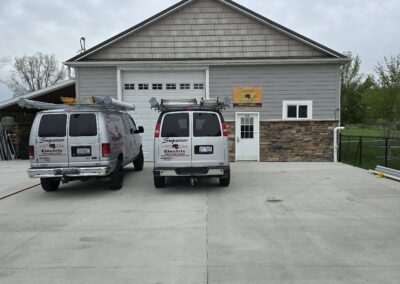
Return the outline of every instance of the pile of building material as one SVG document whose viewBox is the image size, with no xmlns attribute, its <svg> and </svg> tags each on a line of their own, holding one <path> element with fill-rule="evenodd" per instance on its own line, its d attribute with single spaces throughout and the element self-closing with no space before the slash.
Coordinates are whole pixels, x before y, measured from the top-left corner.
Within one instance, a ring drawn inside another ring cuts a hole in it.
<svg viewBox="0 0 400 284">
<path fill-rule="evenodd" d="M 400 171 L 394 169 L 381 166 L 378 165 L 375 169 L 376 170 L 371 170 L 369 171 L 379 176 L 385 177 L 399 181 L 400 181 Z"/>
<path fill-rule="evenodd" d="M 14 147 L 12 142 L 11 135 L 12 130 L 15 126 L 15 122 L 14 118 L 10 117 L 4 117 L 1 119 L 0 128 L 0 159 L 3 160 L 12 160 L 16 159 L 16 155 Z"/>
</svg>

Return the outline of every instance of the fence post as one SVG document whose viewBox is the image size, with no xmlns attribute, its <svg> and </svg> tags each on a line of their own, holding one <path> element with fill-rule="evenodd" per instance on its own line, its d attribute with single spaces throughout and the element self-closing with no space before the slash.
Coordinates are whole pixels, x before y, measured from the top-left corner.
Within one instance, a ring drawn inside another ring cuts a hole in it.
<svg viewBox="0 0 400 284">
<path fill-rule="evenodd" d="M 385 167 L 388 167 L 388 139 L 386 136 L 385 141 Z"/>
<path fill-rule="evenodd" d="M 338 161 L 340 162 L 342 161 L 341 157 L 342 149 L 342 136 L 340 132 L 339 133 L 339 142 L 338 157 Z"/>
<path fill-rule="evenodd" d="M 359 164 L 360 166 L 362 163 L 362 137 L 361 135 L 359 141 L 360 149 Z"/>
</svg>

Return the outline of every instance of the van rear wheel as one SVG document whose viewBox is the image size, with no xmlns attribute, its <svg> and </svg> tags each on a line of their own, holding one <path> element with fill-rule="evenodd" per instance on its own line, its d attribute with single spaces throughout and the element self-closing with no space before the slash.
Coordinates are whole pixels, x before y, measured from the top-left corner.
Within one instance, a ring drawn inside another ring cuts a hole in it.
<svg viewBox="0 0 400 284">
<path fill-rule="evenodd" d="M 155 176 L 154 177 L 154 184 L 156 188 L 163 188 L 165 185 L 165 177 Z"/>
<path fill-rule="evenodd" d="M 227 187 L 229 186 L 230 182 L 230 175 L 226 176 L 223 176 L 219 178 L 219 180 L 220 186 Z"/>
<path fill-rule="evenodd" d="M 44 191 L 48 192 L 57 191 L 59 188 L 60 182 L 60 178 L 41 178 L 40 181 L 41 181 L 41 185 Z"/>
<path fill-rule="evenodd" d="M 122 162 L 123 161 L 119 160 L 115 169 L 114 172 L 113 171 L 111 175 L 110 188 L 113 190 L 118 190 L 122 188 L 123 183 L 123 179 L 124 175 L 123 174 L 123 169 Z"/>
<path fill-rule="evenodd" d="M 142 171 L 144 166 L 144 158 L 142 149 L 141 149 L 139 154 L 135 161 L 133 162 L 135 171 Z"/>
</svg>

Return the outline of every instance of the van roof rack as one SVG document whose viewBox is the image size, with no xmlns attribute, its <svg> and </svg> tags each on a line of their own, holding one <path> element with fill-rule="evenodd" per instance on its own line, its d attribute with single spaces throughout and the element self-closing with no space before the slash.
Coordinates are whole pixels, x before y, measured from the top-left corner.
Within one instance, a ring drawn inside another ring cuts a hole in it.
<svg viewBox="0 0 400 284">
<path fill-rule="evenodd" d="M 85 100 L 78 100 L 70 98 L 62 98 L 65 104 L 57 104 L 37 101 L 29 100 L 21 97 L 18 101 L 18 105 L 22 108 L 32 109 L 47 110 L 61 109 L 78 108 L 94 108 L 109 109 L 121 111 L 131 111 L 135 110 L 135 105 L 119 101 L 109 96 L 104 97 L 90 97 Z"/>
<path fill-rule="evenodd" d="M 159 112 L 171 110 L 175 110 L 187 108 L 200 109 L 206 109 L 221 110 L 225 109 L 229 107 L 229 102 L 220 100 L 219 98 L 206 99 L 202 98 L 198 101 L 195 99 L 172 99 L 174 100 L 168 99 L 163 99 L 159 102 L 154 96 L 149 101 L 151 109 L 159 110 Z"/>
</svg>

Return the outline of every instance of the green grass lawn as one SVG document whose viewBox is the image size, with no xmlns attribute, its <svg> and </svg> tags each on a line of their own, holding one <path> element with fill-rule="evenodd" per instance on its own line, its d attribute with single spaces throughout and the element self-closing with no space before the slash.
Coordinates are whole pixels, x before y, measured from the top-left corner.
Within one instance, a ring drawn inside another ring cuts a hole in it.
<svg viewBox="0 0 400 284">
<path fill-rule="evenodd" d="M 374 128 L 370 127 L 354 126 L 348 126 L 350 127 L 346 128 L 340 132 L 344 135 L 356 136 L 375 137 L 384 137 L 384 130 L 382 129 Z M 400 131 L 393 131 L 391 135 L 393 137 L 400 137 Z"/>
</svg>

